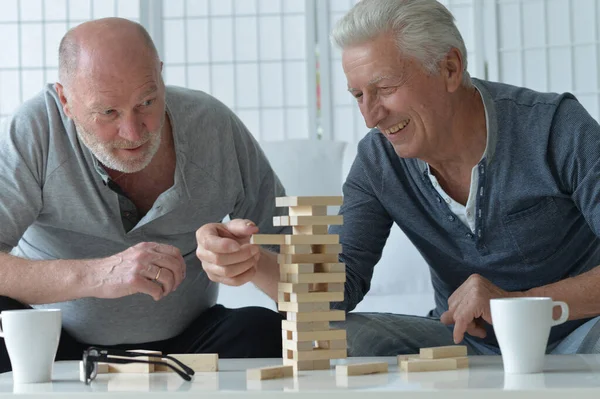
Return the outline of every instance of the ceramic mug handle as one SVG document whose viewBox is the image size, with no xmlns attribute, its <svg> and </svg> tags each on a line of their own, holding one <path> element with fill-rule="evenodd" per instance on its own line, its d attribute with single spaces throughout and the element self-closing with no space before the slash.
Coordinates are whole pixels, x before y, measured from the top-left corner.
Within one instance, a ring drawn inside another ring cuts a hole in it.
<svg viewBox="0 0 600 399">
<path fill-rule="evenodd" d="M 561 316 L 556 320 L 552 319 L 552 326 L 555 326 L 563 323 L 566 322 L 569 316 L 569 310 L 568 306 L 565 302 L 559 301 L 553 301 L 553 304 L 552 309 L 553 309 L 557 306 L 561 306 Z"/>
</svg>

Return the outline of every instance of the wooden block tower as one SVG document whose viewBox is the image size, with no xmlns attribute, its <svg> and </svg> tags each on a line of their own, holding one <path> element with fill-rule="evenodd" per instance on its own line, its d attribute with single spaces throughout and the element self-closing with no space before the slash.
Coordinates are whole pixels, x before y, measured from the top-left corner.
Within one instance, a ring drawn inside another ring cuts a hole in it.
<svg viewBox="0 0 600 399">
<path fill-rule="evenodd" d="M 280 245 L 280 254 L 277 259 L 280 266 L 280 281 L 278 287 L 278 310 L 286 312 L 286 320 L 282 321 L 283 365 L 293 365 L 295 374 L 300 370 L 317 370 L 330 368 L 330 359 L 347 358 L 346 330 L 341 329 L 331 329 L 329 323 L 333 321 L 345 321 L 345 312 L 341 310 L 330 310 L 330 302 L 340 302 L 344 299 L 345 265 L 338 262 L 338 255 L 341 251 L 339 236 L 328 234 L 328 225 L 341 225 L 343 221 L 342 216 L 327 216 L 327 206 L 338 206 L 342 204 L 342 197 L 278 197 L 276 201 L 276 207 L 289 207 L 289 216 L 274 217 L 274 226 L 293 226 L 293 235 L 253 235 L 251 242 L 257 244 Z"/>
</svg>

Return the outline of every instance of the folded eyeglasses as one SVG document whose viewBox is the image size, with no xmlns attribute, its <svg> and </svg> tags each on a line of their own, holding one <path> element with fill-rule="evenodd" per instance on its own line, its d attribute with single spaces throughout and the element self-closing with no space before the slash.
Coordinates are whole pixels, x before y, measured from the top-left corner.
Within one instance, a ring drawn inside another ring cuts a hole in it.
<svg viewBox="0 0 600 399">
<path fill-rule="evenodd" d="M 141 363 L 159 365 L 164 365 L 170 368 L 185 380 L 190 381 L 195 372 L 176 358 L 166 355 L 151 354 L 139 352 L 114 349 L 107 349 L 96 347 L 90 347 L 83 351 L 83 366 L 85 373 L 85 384 L 88 385 L 97 377 L 98 362 L 123 364 L 134 363 Z M 141 359 L 137 359 L 140 357 L 147 357 L 151 360 Z M 170 362 L 165 361 L 166 358 Z"/>
</svg>

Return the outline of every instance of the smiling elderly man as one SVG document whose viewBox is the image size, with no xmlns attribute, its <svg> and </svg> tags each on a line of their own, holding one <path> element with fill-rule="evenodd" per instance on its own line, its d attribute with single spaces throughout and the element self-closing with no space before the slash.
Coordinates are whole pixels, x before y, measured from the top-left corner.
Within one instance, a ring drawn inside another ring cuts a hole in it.
<svg viewBox="0 0 600 399">
<path fill-rule="evenodd" d="M 570 304 L 570 322 L 552 328 L 547 350 L 554 353 L 593 352 L 600 333 L 600 181 L 600 126 L 571 94 L 539 93 L 528 89 L 470 78 L 467 69 L 467 51 L 449 10 L 435 0 L 362 0 L 336 25 L 331 38 L 342 50 L 342 62 L 350 93 L 355 97 L 367 126 L 372 129 L 360 143 L 357 156 L 344 187 L 344 227 L 331 229 L 341 234 L 342 260 L 348 267 L 347 299 L 343 306 L 350 311 L 368 291 L 374 266 L 379 259 L 393 222 L 399 225 L 430 265 L 436 307 L 427 318 L 377 314 L 360 314 L 347 318 L 352 354 L 385 355 L 416 352 L 421 347 L 465 343 L 471 354 L 496 354 L 500 352 L 492 328 L 489 302 L 491 298 L 548 296 Z"/>
<path fill-rule="evenodd" d="M 165 86 L 161 76 L 162 64 L 150 37 L 140 25 L 123 19 L 113 18 L 86 22 L 68 32 L 59 46 L 59 84 L 47 86 L 39 95 L 23 104 L 0 137 L 0 310 L 26 306 L 63 309 L 63 331 L 57 359 L 81 359 L 83 347 L 97 345 L 160 350 L 167 353 L 214 352 L 222 357 L 281 356 L 280 315 L 264 308 L 227 309 L 215 304 L 218 288 L 206 275 L 196 254 L 197 244 L 207 239 L 195 230 L 207 224 L 224 235 L 247 237 L 259 230 L 278 232 L 272 228 L 275 197 L 285 192 L 251 134 L 227 107 L 205 93 Z M 249 261 L 259 258 L 258 249 L 239 240 L 235 255 L 218 257 L 238 264 L 235 270 L 260 287 L 265 275 Z M 11 368 L 4 345 L 0 345 L 0 372 Z M 234 220 L 227 224 L 215 224 L 228 215 Z M 224 282 L 232 272 L 224 271 Z"/>
<path fill-rule="evenodd" d="M 600 126 L 571 94 L 538 93 L 532 90 L 470 78 L 467 69 L 467 51 L 450 11 L 434 0 L 361 0 L 339 21 L 331 37 L 342 50 L 342 62 L 350 93 L 355 97 L 367 126 L 372 129 L 358 145 L 358 154 L 344 185 L 343 226 L 333 226 L 329 233 L 338 233 L 343 247 L 340 261 L 346 263 L 347 277 L 344 302 L 334 305 L 350 312 L 369 291 L 371 279 L 394 222 L 398 225 L 415 245 L 430 266 L 436 306 L 427 317 L 351 312 L 347 318 L 349 356 L 389 355 L 418 352 L 419 348 L 464 342 L 471 354 L 499 354 L 498 344 L 491 327 L 490 298 L 546 296 L 569 303 L 571 320 L 551 330 L 547 351 L 554 353 L 597 352 L 600 335 Z M 223 251 L 216 245 L 202 245 L 202 253 Z M 271 264 L 272 281 L 277 279 L 277 264 Z M 266 287 L 274 298 L 276 287 Z"/>
</svg>

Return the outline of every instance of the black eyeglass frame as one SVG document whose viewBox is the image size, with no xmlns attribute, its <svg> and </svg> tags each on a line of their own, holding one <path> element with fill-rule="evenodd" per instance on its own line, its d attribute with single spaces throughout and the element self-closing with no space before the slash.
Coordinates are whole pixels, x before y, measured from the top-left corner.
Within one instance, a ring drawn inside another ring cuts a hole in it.
<svg viewBox="0 0 600 399">
<path fill-rule="evenodd" d="M 195 371 L 177 359 L 168 355 L 161 355 L 114 349 L 108 349 L 96 347 L 90 347 L 83 351 L 83 366 L 85 373 L 85 384 L 88 385 L 94 380 L 97 374 L 97 362 L 124 364 L 134 363 L 138 363 L 160 365 L 164 365 L 170 368 L 185 380 L 190 382 Z M 159 360 L 146 360 L 136 359 L 136 357 L 147 357 L 161 359 Z M 172 364 L 162 359 L 167 359 L 178 365 L 181 369 L 177 368 Z M 90 353 L 96 351 L 97 355 Z"/>
</svg>

